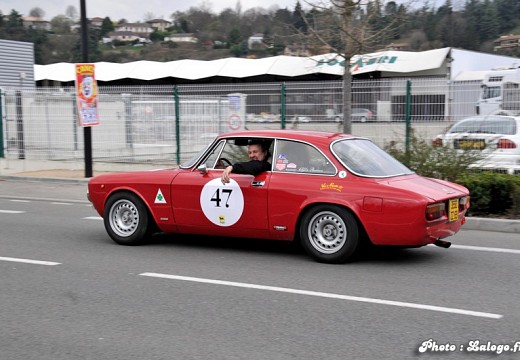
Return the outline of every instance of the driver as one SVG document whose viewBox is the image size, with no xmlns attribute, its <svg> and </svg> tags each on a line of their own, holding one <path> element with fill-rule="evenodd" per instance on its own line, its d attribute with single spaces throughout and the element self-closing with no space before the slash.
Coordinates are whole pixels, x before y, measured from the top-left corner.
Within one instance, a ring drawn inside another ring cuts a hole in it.
<svg viewBox="0 0 520 360">
<path fill-rule="evenodd" d="M 250 143 L 248 146 L 248 155 L 250 160 L 246 162 L 238 162 L 225 168 L 221 177 L 223 184 L 230 183 L 230 173 L 257 175 L 262 172 L 271 170 L 271 164 L 267 161 L 270 156 L 268 146 L 265 142 L 256 141 Z"/>
</svg>

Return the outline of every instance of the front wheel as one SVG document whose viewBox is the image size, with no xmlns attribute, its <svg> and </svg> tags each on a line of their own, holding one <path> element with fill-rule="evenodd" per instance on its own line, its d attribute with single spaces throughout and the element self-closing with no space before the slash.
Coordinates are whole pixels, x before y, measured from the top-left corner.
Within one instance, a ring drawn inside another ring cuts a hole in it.
<svg viewBox="0 0 520 360">
<path fill-rule="evenodd" d="M 107 202 L 104 213 L 104 224 L 107 232 L 112 239 L 117 243 L 123 245 L 137 245 L 141 244 L 148 233 L 149 225 L 149 218 L 147 209 L 142 200 L 133 193 L 126 192 L 122 192 L 112 195 Z"/>
<path fill-rule="evenodd" d="M 359 244 L 359 232 L 357 222 L 353 215 L 345 209 L 335 205 L 320 205 L 311 209 L 305 213 L 302 219 L 300 229 L 300 237 L 304 248 L 307 253 L 318 261 L 328 263 L 343 263 L 352 259 Z"/>
</svg>

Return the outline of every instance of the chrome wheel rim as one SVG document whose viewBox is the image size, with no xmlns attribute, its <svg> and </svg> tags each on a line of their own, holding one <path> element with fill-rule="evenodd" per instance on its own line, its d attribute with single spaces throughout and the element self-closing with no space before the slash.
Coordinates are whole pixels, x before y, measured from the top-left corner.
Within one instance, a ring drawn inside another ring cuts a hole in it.
<svg viewBox="0 0 520 360">
<path fill-rule="evenodd" d="M 135 233 L 138 227 L 139 223 L 139 213 L 137 207 L 131 202 L 127 200 L 122 199 L 114 203 L 110 209 L 109 218 L 110 225 L 113 231 L 119 236 L 124 237 L 128 237 Z"/>
<path fill-rule="evenodd" d="M 346 242 L 347 236 L 347 228 L 345 223 L 339 215 L 333 212 L 328 211 L 324 211 L 313 216 L 309 223 L 308 232 L 308 236 L 311 244 L 318 252 L 325 254 L 333 254 L 340 250 Z"/>
</svg>

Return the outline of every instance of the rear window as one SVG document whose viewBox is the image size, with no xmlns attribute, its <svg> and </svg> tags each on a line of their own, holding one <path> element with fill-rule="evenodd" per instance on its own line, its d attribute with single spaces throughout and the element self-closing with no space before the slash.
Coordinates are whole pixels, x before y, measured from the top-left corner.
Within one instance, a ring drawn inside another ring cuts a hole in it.
<svg viewBox="0 0 520 360">
<path fill-rule="evenodd" d="M 482 133 L 495 134 L 512 135 L 516 134 L 517 130 L 516 122 L 514 118 L 504 117 L 488 117 L 484 118 L 472 118 L 463 120 L 455 125 L 450 129 L 449 133 Z"/>
<path fill-rule="evenodd" d="M 369 140 L 365 139 L 344 139 L 336 142 L 332 144 L 332 152 L 345 167 L 356 174 L 369 177 L 389 177 L 414 173 L 404 165 Z"/>
</svg>

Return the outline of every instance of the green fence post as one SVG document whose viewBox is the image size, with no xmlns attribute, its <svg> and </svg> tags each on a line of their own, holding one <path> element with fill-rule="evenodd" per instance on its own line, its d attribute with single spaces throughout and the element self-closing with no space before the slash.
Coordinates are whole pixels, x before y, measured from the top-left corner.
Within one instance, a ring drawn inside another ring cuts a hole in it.
<svg viewBox="0 0 520 360">
<path fill-rule="evenodd" d="M 286 85 L 284 81 L 281 85 L 280 101 L 281 103 L 280 115 L 281 117 L 281 129 L 285 129 L 286 127 Z"/>
<path fill-rule="evenodd" d="M 79 148 L 78 139 L 78 113 L 77 102 L 77 98 L 75 93 L 71 93 L 72 103 L 72 129 L 73 135 L 74 149 L 76 152 Z M 47 94 L 46 95 L 47 98 L 45 99 L 48 103 L 50 96 L 51 95 Z"/>
<path fill-rule="evenodd" d="M 4 141 L 3 122 L 3 92 L 1 88 L 0 91 L 0 158 L 4 158 Z"/>
<path fill-rule="evenodd" d="M 124 111 L 125 133 L 126 146 L 133 149 L 133 141 L 132 124 L 133 120 L 132 115 L 133 111 L 132 110 L 132 93 L 125 93 L 121 94 L 124 107 Z"/>
<path fill-rule="evenodd" d="M 411 125 L 411 80 L 407 80 L 406 87 L 406 92 L 405 115 L 405 122 L 406 126 L 405 139 L 405 148 L 406 156 L 408 159 L 409 155 L 410 147 Z"/>
<path fill-rule="evenodd" d="M 175 120 L 176 142 L 176 150 L 177 154 L 176 157 L 177 165 L 180 165 L 180 104 L 179 93 L 177 85 L 175 85 L 174 87 L 174 91 L 175 113 Z"/>
</svg>

